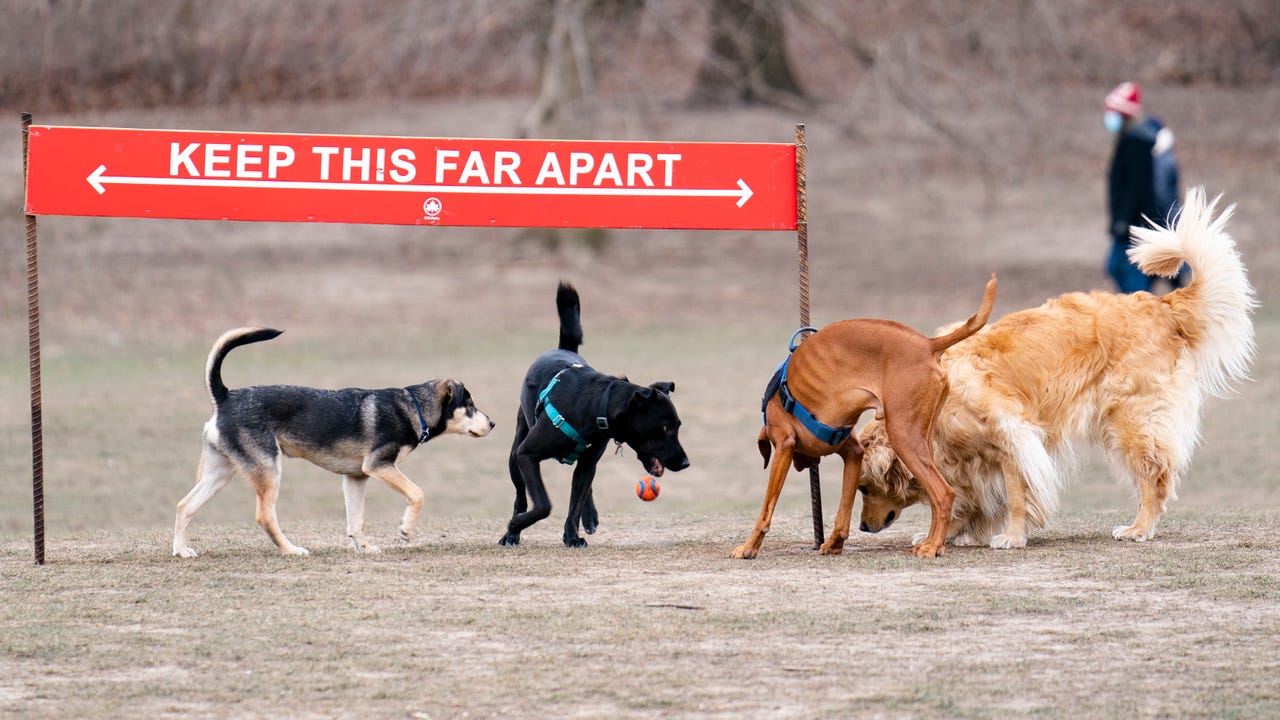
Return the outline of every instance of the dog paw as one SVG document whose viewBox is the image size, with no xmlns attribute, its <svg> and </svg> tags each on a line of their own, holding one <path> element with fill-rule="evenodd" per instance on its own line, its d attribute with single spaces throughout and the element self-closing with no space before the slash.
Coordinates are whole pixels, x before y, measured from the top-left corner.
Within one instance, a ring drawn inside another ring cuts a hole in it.
<svg viewBox="0 0 1280 720">
<path fill-rule="evenodd" d="M 944 551 L 943 545 L 939 543 L 931 543 L 926 541 L 915 545 L 913 548 L 913 554 L 919 558 L 933 558 L 941 556 Z"/>
<path fill-rule="evenodd" d="M 564 541 L 565 546 L 571 548 L 583 548 L 589 546 L 586 540 L 580 537 L 575 537 L 573 538 L 565 538 Z"/>
<path fill-rule="evenodd" d="M 918 532 L 913 535 L 911 543 L 913 547 L 914 546 L 918 545 L 924 541 L 928 536 L 928 532 Z"/>
<path fill-rule="evenodd" d="M 298 546 L 289 546 L 281 550 L 282 554 L 293 556 L 307 556 L 311 554 L 309 550 L 304 547 Z"/>
<path fill-rule="evenodd" d="M 370 543 L 366 543 L 356 548 L 357 552 L 364 554 L 381 554 L 382 552 L 380 547 Z"/>
<path fill-rule="evenodd" d="M 189 558 L 194 558 L 198 556 L 197 552 L 192 548 L 188 546 L 176 549 L 172 552 L 175 557 Z"/>
<path fill-rule="evenodd" d="M 497 543 L 502 546 L 518 546 L 520 543 L 520 538 L 518 534 L 506 533 Z"/>
<path fill-rule="evenodd" d="M 399 536 L 401 540 L 407 542 L 412 541 L 414 535 L 412 527 L 408 529 L 402 528 L 399 531 Z"/>
<path fill-rule="evenodd" d="M 735 549 L 732 554 L 731 557 L 735 559 L 753 559 L 757 557 L 759 549 L 750 547 L 746 544 L 743 544 Z"/>
<path fill-rule="evenodd" d="M 590 535 L 595 533 L 598 528 L 598 518 L 589 518 L 584 515 L 581 522 L 583 532 Z"/>
<path fill-rule="evenodd" d="M 1026 546 L 1027 540 L 1026 535 L 1018 535 L 1000 534 L 993 537 L 988 544 L 991 548 L 998 549 L 1022 548 Z"/>
<path fill-rule="evenodd" d="M 820 555 L 837 555 L 842 553 L 844 545 L 845 539 L 834 535 L 825 541 L 819 549 Z"/>
<path fill-rule="evenodd" d="M 1138 529 L 1135 524 L 1130 526 L 1116 526 L 1112 531 L 1113 538 L 1120 540 L 1130 540 L 1136 542 L 1144 542 L 1150 539 L 1154 536 L 1154 528 L 1149 529 L 1145 532 Z"/>
</svg>

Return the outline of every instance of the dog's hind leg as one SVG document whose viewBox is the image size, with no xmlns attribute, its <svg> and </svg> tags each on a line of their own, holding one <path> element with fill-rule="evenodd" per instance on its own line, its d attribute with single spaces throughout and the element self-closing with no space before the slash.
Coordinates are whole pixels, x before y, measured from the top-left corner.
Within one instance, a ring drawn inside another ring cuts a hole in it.
<svg viewBox="0 0 1280 720">
<path fill-rule="evenodd" d="M 234 477 L 234 471 L 229 461 L 220 451 L 206 443 L 203 448 L 198 468 L 196 484 L 188 494 L 177 504 L 173 545 L 173 555 L 188 558 L 195 558 L 198 554 L 189 544 L 186 531 L 196 512 Z"/>
<path fill-rule="evenodd" d="M 308 550 L 289 541 L 280 528 L 275 506 L 278 500 L 281 476 L 279 459 L 277 456 L 275 466 L 270 468 L 262 467 L 256 468 L 248 474 L 257 494 L 256 521 L 275 543 L 284 555 L 310 555 Z"/>
<path fill-rule="evenodd" d="M 1139 492 L 1139 509 L 1132 524 L 1113 528 L 1112 534 L 1115 539 L 1142 542 L 1153 538 L 1158 520 L 1166 508 L 1166 502 L 1173 494 L 1178 472 L 1168 452 L 1159 447 L 1159 443 L 1153 443 L 1144 447 L 1126 446 L 1124 454 L 1126 469 L 1131 473 Z"/>
<path fill-rule="evenodd" d="M 364 532 L 364 517 L 365 495 L 368 477 L 363 475 L 359 476 L 346 475 L 343 486 L 347 520 L 347 533 L 356 551 L 364 553 L 381 553 L 380 548 L 368 542 Z"/>
<path fill-rule="evenodd" d="M 925 539 L 913 546 L 913 552 L 917 557 L 931 558 L 942 554 L 948 534 L 955 492 L 939 472 L 933 462 L 931 444 L 928 439 L 930 422 L 909 421 L 904 425 L 902 419 L 895 421 L 895 415 L 886 415 L 886 426 L 892 447 L 907 468 L 919 481 L 929 500 L 931 511 L 931 520 L 929 532 Z"/>
<path fill-rule="evenodd" d="M 515 488 L 516 494 L 513 509 L 513 516 L 526 512 L 528 508 L 527 497 L 525 482 L 519 468 L 517 457 L 517 450 L 529 432 L 529 427 L 522 411 L 518 411 L 516 428 L 508 462 L 510 478 Z"/>
<path fill-rule="evenodd" d="M 539 459 L 532 455 L 517 452 L 513 462 L 524 483 L 531 508 L 522 512 L 517 509 L 509 522 L 507 531 L 499 541 L 499 545 L 510 546 L 519 545 L 521 532 L 534 523 L 548 517 L 551 511 L 551 504 L 540 474 Z"/>
<path fill-rule="evenodd" d="M 1128 474 L 1138 488 L 1139 508 L 1132 525 L 1114 527 L 1112 534 L 1115 539 L 1142 542 L 1153 538 L 1158 519 L 1166 508 L 1167 500 L 1175 497 L 1176 483 L 1188 464 L 1198 428 L 1195 423 L 1178 422 L 1176 411 L 1133 400 L 1120 411 L 1113 412 L 1103 438 L 1114 469 L 1121 474 Z"/>
<path fill-rule="evenodd" d="M 587 542 L 578 533 L 578 525 L 583 516 L 584 505 L 591 496 L 591 488 L 597 465 L 609 443 L 602 441 L 587 449 L 574 467 L 569 508 L 564 528 L 563 540 L 566 547 L 587 547 Z"/>
<path fill-rule="evenodd" d="M 776 452 L 770 470 L 769 482 L 760 514 L 754 527 L 745 542 L 733 551 L 732 557 L 739 559 L 753 559 L 757 556 L 765 535 L 769 531 L 775 507 L 793 459 L 795 439 L 789 436 L 775 445 Z"/>
<path fill-rule="evenodd" d="M 840 503 L 838 507 L 832 533 L 819 549 L 821 555 L 840 554 L 849 535 L 852 510 L 860 477 L 863 451 L 855 436 L 851 437 L 843 443 L 839 452 L 843 461 L 843 482 Z"/>
</svg>

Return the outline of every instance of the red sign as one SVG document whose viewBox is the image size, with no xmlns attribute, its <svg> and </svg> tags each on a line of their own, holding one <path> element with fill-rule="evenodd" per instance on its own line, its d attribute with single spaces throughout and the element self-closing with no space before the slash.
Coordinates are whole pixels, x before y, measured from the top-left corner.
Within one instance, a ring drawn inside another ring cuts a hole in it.
<svg viewBox="0 0 1280 720">
<path fill-rule="evenodd" d="M 26 207 L 27 214 L 469 226 L 590 227 L 786 230 L 797 228 L 795 145 L 775 144 L 560 141 L 277 134 L 30 126 Z"/>
</svg>

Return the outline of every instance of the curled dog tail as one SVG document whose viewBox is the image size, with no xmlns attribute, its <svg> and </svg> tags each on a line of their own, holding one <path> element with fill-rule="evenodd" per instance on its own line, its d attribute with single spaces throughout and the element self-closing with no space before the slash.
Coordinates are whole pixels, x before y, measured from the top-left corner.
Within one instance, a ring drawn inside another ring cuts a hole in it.
<svg viewBox="0 0 1280 720">
<path fill-rule="evenodd" d="M 269 340 L 280 335 L 283 331 L 268 328 L 250 327 L 244 327 L 227 331 L 215 342 L 208 357 L 206 367 L 206 384 L 215 407 L 220 404 L 228 397 L 228 390 L 221 378 L 221 366 L 226 355 L 234 348 L 253 343 Z"/>
<path fill-rule="evenodd" d="M 977 313 L 969 318 L 962 326 L 947 334 L 931 338 L 933 353 L 936 355 L 941 353 L 951 346 L 969 337 L 977 332 L 985 325 L 991 314 L 996 298 L 998 285 L 996 275 L 992 275 L 986 286 L 983 301 Z"/>
<path fill-rule="evenodd" d="M 1218 397 L 1228 394 L 1233 383 L 1246 379 L 1256 349 L 1251 315 L 1258 303 L 1233 240 L 1224 228 L 1236 206 L 1231 204 L 1215 218 L 1214 212 L 1222 195 L 1207 203 L 1203 187 L 1193 187 L 1187 191 L 1182 210 L 1171 228 L 1131 228 L 1134 244 L 1128 251 L 1129 256 L 1145 273 L 1167 277 L 1175 277 L 1184 261 L 1192 269 L 1192 280 L 1188 285 L 1159 298 L 1170 308 L 1195 357 L 1198 379 L 1207 391 Z"/>
<path fill-rule="evenodd" d="M 578 293 L 571 284 L 561 282 L 558 287 L 556 299 L 556 304 L 560 322 L 559 349 L 576 353 L 583 341 L 583 333 L 580 320 L 580 305 Z"/>
</svg>

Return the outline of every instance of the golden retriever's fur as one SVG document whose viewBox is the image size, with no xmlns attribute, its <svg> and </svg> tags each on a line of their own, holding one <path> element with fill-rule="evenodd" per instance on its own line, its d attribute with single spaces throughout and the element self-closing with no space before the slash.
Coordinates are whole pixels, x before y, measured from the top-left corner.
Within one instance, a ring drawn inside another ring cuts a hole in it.
<svg viewBox="0 0 1280 720">
<path fill-rule="evenodd" d="M 1093 442 L 1105 449 L 1115 473 L 1134 482 L 1141 502 L 1134 523 L 1113 529 L 1116 539 L 1149 540 L 1198 443 L 1201 408 L 1205 395 L 1226 396 L 1233 384 L 1245 378 L 1255 350 L 1250 313 L 1257 305 L 1233 241 L 1223 229 L 1235 206 L 1213 218 L 1218 199 L 1206 205 L 1203 189 L 1191 189 L 1175 229 L 1135 229 L 1130 256 L 1145 272 L 1172 277 L 1185 260 L 1195 273 L 1189 286 L 1167 294 L 1068 293 L 1035 308 L 1008 315 L 967 340 L 952 347 L 941 357 L 951 388 L 933 430 L 935 462 L 956 491 L 950 535 L 955 543 L 985 543 L 997 548 L 1024 547 L 1028 525 L 1042 528 L 1057 509 L 1064 476 L 1076 446 Z M 876 532 L 921 498 L 919 485 L 889 448 L 882 423 L 873 419 L 859 434 L 865 449 L 860 489 L 863 494 L 862 530 Z"/>
</svg>

